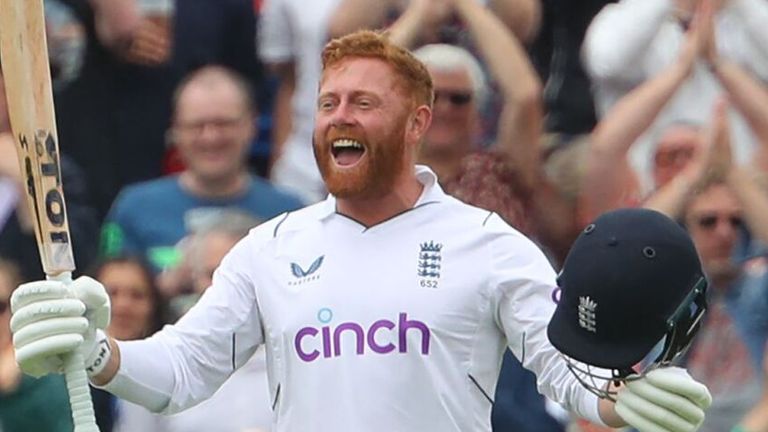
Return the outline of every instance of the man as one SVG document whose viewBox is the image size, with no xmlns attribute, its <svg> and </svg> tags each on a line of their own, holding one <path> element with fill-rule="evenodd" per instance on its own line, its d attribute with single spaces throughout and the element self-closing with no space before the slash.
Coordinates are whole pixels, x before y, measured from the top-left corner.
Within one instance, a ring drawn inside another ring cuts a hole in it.
<svg viewBox="0 0 768 432">
<path fill-rule="evenodd" d="M 79 75 L 54 94 L 60 143 L 85 171 L 86 178 L 93 190 L 93 202 L 101 222 L 120 190 L 127 185 L 156 178 L 172 167 L 163 166 L 166 148 L 164 135 L 172 116 L 171 95 L 183 77 L 205 64 L 221 64 L 238 72 L 259 87 L 262 75 L 256 47 L 256 18 L 251 0 L 144 1 L 140 0 L 60 0 L 70 8 L 85 31 L 83 62 Z"/>
<path fill-rule="evenodd" d="M 747 122 L 750 132 L 761 142 L 768 144 L 768 92 L 760 81 L 737 63 L 717 53 L 718 34 L 715 30 L 715 15 L 711 7 L 702 7 L 695 15 L 695 22 L 684 35 L 684 40 L 675 60 L 652 78 L 644 82 L 622 97 L 610 110 L 591 134 L 581 198 L 581 216 L 583 220 L 590 220 L 605 211 L 627 205 L 639 205 L 658 210 L 676 219 L 681 216 L 682 204 L 691 189 L 706 172 L 706 167 L 720 156 L 710 150 L 712 140 L 711 125 L 716 123 L 718 118 L 728 114 L 723 95 L 712 107 L 705 108 L 714 114 L 706 121 L 691 122 L 680 116 L 668 118 L 659 129 L 658 118 L 670 105 L 704 60 L 726 93 L 726 97 Z M 636 147 L 644 134 L 652 137 L 655 142 L 655 152 L 648 154 L 648 162 L 652 164 L 650 194 L 643 198 L 639 180 L 642 174 L 633 169 L 628 156 Z M 752 163 L 758 172 L 766 170 L 765 157 L 767 146 L 763 144 L 757 148 Z M 655 123 L 658 127 L 654 133 L 649 129 Z"/>
<path fill-rule="evenodd" d="M 768 4 L 760 0 L 623 0 L 602 9 L 589 26 L 583 45 L 584 67 L 592 83 L 598 116 L 601 117 L 629 91 L 660 73 L 676 60 L 676 54 L 685 43 L 684 32 L 699 25 L 697 15 L 714 13 L 715 19 L 713 25 L 718 37 L 716 50 L 723 59 L 735 64 L 764 81 L 768 78 L 768 33 L 764 30 L 768 22 Z M 645 179 L 650 173 L 649 157 L 653 149 L 648 137 L 657 136 L 663 126 L 681 120 L 698 124 L 704 123 L 708 118 L 709 108 L 725 89 L 715 69 L 699 64 L 691 72 L 667 106 L 650 128 L 650 132 L 633 147 L 631 157 L 632 164 Z M 734 123 L 735 155 L 739 161 L 749 160 L 759 141 L 752 138 L 741 116 L 737 116 L 738 121 Z"/>
<path fill-rule="evenodd" d="M 272 133 L 272 165 L 270 169 L 270 178 L 276 184 L 298 194 L 305 203 L 314 203 L 323 199 L 327 193 L 313 159 L 311 145 L 316 92 L 320 74 L 319 54 L 328 38 L 328 28 L 330 17 L 340 0 L 265 0 L 259 21 L 259 54 L 261 59 L 279 78 L 279 87 L 276 94 Z M 355 30 L 363 27 L 358 19 L 345 23 Z"/>
<path fill-rule="evenodd" d="M 190 75 L 179 87 L 175 95 L 175 111 L 169 137 L 178 150 L 185 164 L 185 170 L 181 173 L 127 187 L 121 193 L 108 214 L 103 236 L 104 254 L 135 253 L 145 255 L 157 270 L 169 268 L 178 263 L 179 255 L 175 245 L 197 224 L 202 223 L 214 213 L 228 207 L 239 208 L 260 219 L 266 219 L 301 206 L 299 199 L 281 191 L 247 171 L 247 154 L 255 133 L 253 120 L 256 115 L 248 85 L 237 74 L 222 67 L 208 66 Z M 147 217 L 154 222 L 147 224 Z"/>
<path fill-rule="evenodd" d="M 47 280 L 19 287 L 12 301 L 17 358 L 27 372 L 39 375 L 58 369 L 58 355 L 84 344 L 93 383 L 156 411 L 176 412 L 209 397 L 261 344 L 265 344 L 277 431 L 426 431 L 489 431 L 493 392 L 503 351 L 507 343 L 523 365 L 537 373 L 540 391 L 578 413 L 600 423 L 624 425 L 608 399 L 599 399 L 581 386 L 546 337 L 546 325 L 555 307 L 550 297 L 556 286 L 554 273 L 541 251 L 491 212 L 471 207 L 443 194 L 430 170 L 415 165 L 416 150 L 431 122 L 432 83 L 426 68 L 406 51 L 376 33 L 363 31 L 329 42 L 324 51 L 314 136 L 316 160 L 331 195 L 326 201 L 259 225 L 226 256 L 214 276 L 213 285 L 180 321 L 144 341 L 123 344 L 108 338 L 94 326 L 82 338 L 83 312 L 103 314 L 110 307 L 99 282 L 81 277 L 70 287 Z M 680 407 L 697 415 L 660 430 L 691 431 L 704 415 L 695 398 L 706 390 L 686 376 L 664 384 L 679 395 Z M 667 408 L 651 403 L 650 416 L 678 417 Z M 57 330 L 51 334 L 50 301 L 56 306 Z M 63 297 L 72 291 L 83 293 L 82 300 Z M 696 395 L 686 397 L 682 388 L 697 388 Z"/>
<path fill-rule="evenodd" d="M 442 187 L 451 195 L 467 203 L 496 212 L 508 223 L 526 234 L 532 234 L 529 206 L 531 192 L 538 175 L 537 145 L 541 132 L 541 84 L 520 42 L 494 13 L 475 0 L 457 0 L 443 3 L 448 8 L 442 20 L 455 14 L 465 26 L 497 86 L 501 104 L 497 132 L 493 137 L 491 149 L 482 149 L 484 113 L 490 104 L 490 89 L 479 61 L 469 52 L 461 47 L 445 44 L 429 44 L 416 49 L 415 54 L 427 67 L 434 83 L 435 95 L 432 123 L 419 150 L 418 162 L 435 171 Z M 428 28 L 435 26 L 433 13 L 429 7 L 414 2 L 407 13 L 390 27 L 391 39 L 405 47 L 415 47 Z"/>
<path fill-rule="evenodd" d="M 762 367 L 768 334 L 768 262 L 764 249 L 755 248 L 747 233 L 757 223 L 764 223 L 765 215 L 755 212 L 759 208 L 755 203 L 742 200 L 745 190 L 734 177 L 746 174 L 730 174 L 730 179 L 711 177 L 699 184 L 684 210 L 684 220 L 702 260 L 708 278 L 712 283 L 709 313 L 686 361 L 686 365 L 693 377 L 707 385 L 712 391 L 714 401 L 708 418 L 701 431 L 716 431 L 731 430 L 760 398 L 763 391 Z M 764 207 L 767 201 L 761 197 Z"/>
</svg>

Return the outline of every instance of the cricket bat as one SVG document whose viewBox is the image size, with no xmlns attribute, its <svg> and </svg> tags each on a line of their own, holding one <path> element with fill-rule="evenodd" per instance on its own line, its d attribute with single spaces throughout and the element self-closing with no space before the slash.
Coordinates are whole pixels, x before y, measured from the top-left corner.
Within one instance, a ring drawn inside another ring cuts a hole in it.
<svg viewBox="0 0 768 432">
<path fill-rule="evenodd" d="M 46 38 L 43 0 L 0 0 L 0 50 L 11 128 L 15 137 L 22 175 L 26 183 L 26 200 L 33 218 L 36 238 L 44 272 L 48 278 L 71 283 L 71 273 L 75 268 L 61 178 L 58 143 Z M 65 374 L 72 412 L 75 432 L 99 432 L 95 422 L 92 402 L 83 362 L 83 354 L 78 350 L 65 358 Z"/>
</svg>

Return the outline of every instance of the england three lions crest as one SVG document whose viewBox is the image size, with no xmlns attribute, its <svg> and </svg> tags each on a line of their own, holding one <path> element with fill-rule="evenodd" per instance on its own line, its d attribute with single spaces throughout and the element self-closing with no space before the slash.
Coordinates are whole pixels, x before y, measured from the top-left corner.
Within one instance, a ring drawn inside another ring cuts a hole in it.
<svg viewBox="0 0 768 432">
<path fill-rule="evenodd" d="M 441 274 L 442 256 L 441 254 L 443 246 L 441 243 L 437 243 L 433 241 L 420 243 L 420 248 L 417 265 L 417 274 L 420 280 L 421 287 L 437 288 L 439 279 Z"/>
</svg>

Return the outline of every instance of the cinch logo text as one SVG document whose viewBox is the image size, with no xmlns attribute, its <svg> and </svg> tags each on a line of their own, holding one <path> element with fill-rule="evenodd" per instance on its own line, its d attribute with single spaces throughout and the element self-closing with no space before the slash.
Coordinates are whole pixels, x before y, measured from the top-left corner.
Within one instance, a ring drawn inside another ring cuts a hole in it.
<svg viewBox="0 0 768 432">
<path fill-rule="evenodd" d="M 430 331 L 426 324 L 417 320 L 409 320 L 406 313 L 400 313 L 397 322 L 384 319 L 376 321 L 367 329 L 357 323 L 347 322 L 340 324 L 334 328 L 328 325 L 324 326 L 319 329 L 314 327 L 305 327 L 299 330 L 294 340 L 295 349 L 299 358 L 306 362 L 311 362 L 321 357 L 325 358 L 338 357 L 342 355 L 342 336 L 346 333 L 354 337 L 356 355 L 365 355 L 366 347 L 374 353 L 387 354 L 396 351 L 403 354 L 408 351 L 407 335 L 409 331 L 418 333 L 421 337 L 420 347 L 422 355 L 429 355 Z M 332 318 L 332 312 L 328 309 L 321 309 L 318 314 L 318 320 L 326 325 Z M 389 342 L 381 344 L 381 335 L 397 331 L 397 344 Z"/>
</svg>

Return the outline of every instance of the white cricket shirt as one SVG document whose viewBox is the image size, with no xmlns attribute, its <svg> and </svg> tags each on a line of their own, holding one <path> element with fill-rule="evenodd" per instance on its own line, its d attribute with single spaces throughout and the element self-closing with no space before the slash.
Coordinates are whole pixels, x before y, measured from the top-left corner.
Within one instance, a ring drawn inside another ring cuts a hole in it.
<svg viewBox="0 0 768 432">
<path fill-rule="evenodd" d="M 199 402 L 213 393 L 262 343 L 266 346 L 270 389 L 277 431 L 490 431 L 490 411 L 503 352 L 506 343 L 526 367 L 537 373 L 540 392 L 598 423 L 597 398 L 578 383 L 546 336 L 546 326 L 554 310 L 553 294 L 556 276 L 542 252 L 532 242 L 491 213 L 462 203 L 442 192 L 432 171 L 418 166 L 418 179 L 426 186 L 414 208 L 370 228 L 335 212 L 334 198 L 279 217 L 256 228 L 228 254 L 214 276 L 213 283 L 196 306 L 174 326 L 168 326 L 149 340 L 120 343 L 122 361 L 120 373 L 105 387 L 116 394 L 162 412 L 176 412 Z"/>
</svg>

